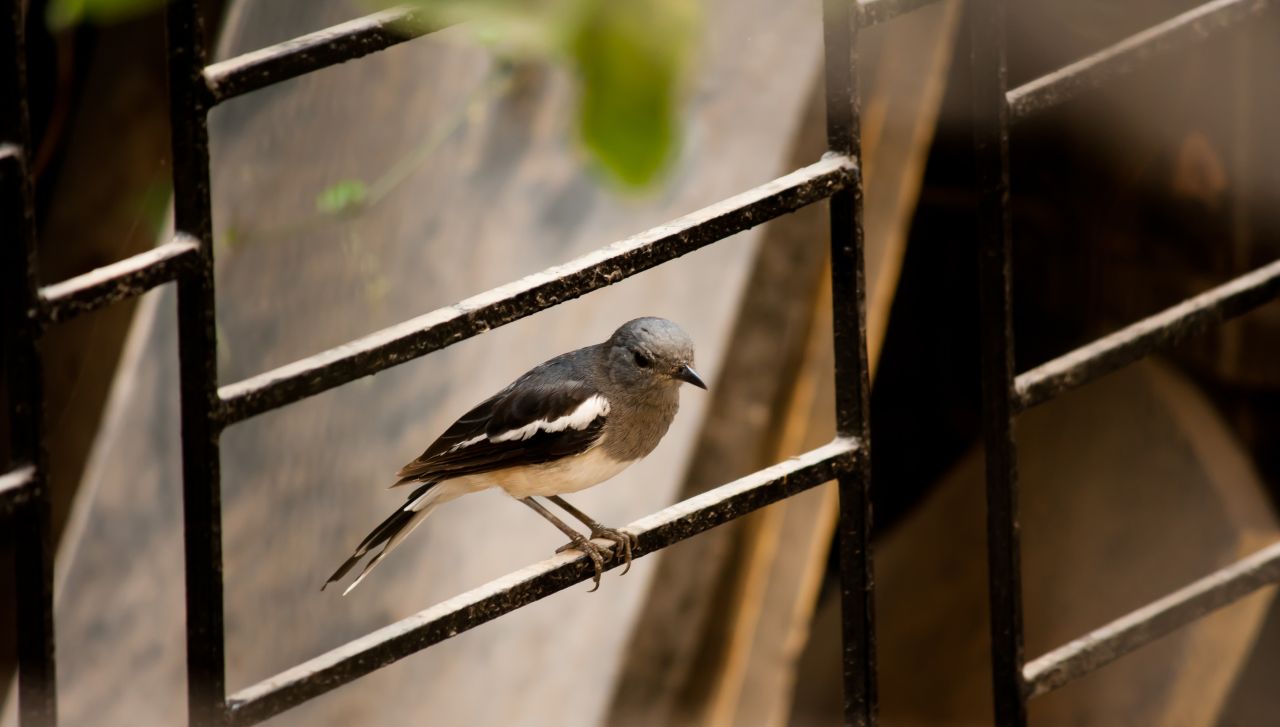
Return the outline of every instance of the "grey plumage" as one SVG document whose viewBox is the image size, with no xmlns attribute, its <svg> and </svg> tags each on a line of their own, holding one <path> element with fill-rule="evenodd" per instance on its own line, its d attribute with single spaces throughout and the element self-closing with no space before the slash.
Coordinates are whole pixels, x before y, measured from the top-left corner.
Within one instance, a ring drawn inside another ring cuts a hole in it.
<svg viewBox="0 0 1280 727">
<path fill-rule="evenodd" d="M 592 536 L 614 541 L 629 563 L 633 536 L 600 525 L 558 497 L 602 482 L 651 452 L 665 435 L 678 409 L 681 382 L 706 388 L 692 368 L 695 347 L 682 328 L 663 318 L 645 317 L 626 322 L 604 342 L 566 353 L 544 362 L 462 416 L 419 456 L 400 470 L 394 486 L 417 484 L 405 504 L 374 529 L 324 585 L 340 579 L 372 549 L 382 546 L 346 591 L 350 591 L 437 506 L 464 494 L 498 486 L 540 513 L 572 539 L 568 546 L 584 551 L 595 565 L 597 587 L 603 562 L 613 554 L 596 546 L 533 500 L 535 496 L 546 497 L 589 526 Z"/>
</svg>

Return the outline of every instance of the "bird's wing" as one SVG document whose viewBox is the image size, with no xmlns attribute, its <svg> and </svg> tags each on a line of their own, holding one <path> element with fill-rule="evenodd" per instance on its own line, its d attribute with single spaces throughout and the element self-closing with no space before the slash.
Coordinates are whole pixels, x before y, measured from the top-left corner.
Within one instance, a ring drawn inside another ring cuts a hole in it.
<svg viewBox="0 0 1280 727">
<path fill-rule="evenodd" d="M 394 486 L 415 482 L 432 483 L 446 479 L 524 465 L 539 464 L 581 453 L 598 444 L 611 404 L 597 389 L 580 380 L 543 376 L 526 375 L 503 391 L 472 409 L 451 426 L 419 457 L 402 468 Z"/>
</svg>

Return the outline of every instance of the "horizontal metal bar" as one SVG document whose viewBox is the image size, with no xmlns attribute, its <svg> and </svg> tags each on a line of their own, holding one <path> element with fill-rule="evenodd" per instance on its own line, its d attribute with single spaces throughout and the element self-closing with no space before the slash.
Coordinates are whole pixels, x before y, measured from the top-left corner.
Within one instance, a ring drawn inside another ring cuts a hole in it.
<svg viewBox="0 0 1280 727">
<path fill-rule="evenodd" d="M 1085 58 L 1009 91 L 1007 95 L 1012 121 L 1017 121 L 1037 112 L 1062 103 L 1113 78 L 1130 72 L 1158 56 L 1192 45 L 1250 18 L 1260 15 L 1275 4 L 1269 0 L 1213 0 L 1140 32 Z"/>
<path fill-rule="evenodd" d="M 860 27 L 868 27 L 891 20 L 895 18 L 913 11 L 938 2 L 938 0 L 858 0 L 858 23 Z"/>
<path fill-rule="evenodd" d="M 378 372 L 612 284 L 727 237 L 826 198 L 850 184 L 857 174 L 855 164 L 847 157 L 829 154 L 817 163 L 663 225 L 595 251 L 574 260 L 382 330 L 352 342 L 221 388 L 222 422 L 228 425 Z"/>
<path fill-rule="evenodd" d="M 575 552 L 561 554 L 498 579 L 376 631 L 232 695 L 228 700 L 231 725 L 247 725 L 257 723 L 425 648 L 590 578 L 593 571 L 585 556 Z M 638 536 L 638 546 L 633 552 L 633 558 L 648 554 L 852 471 L 859 448 L 855 439 L 838 438 L 828 444 L 686 500 L 637 521 L 625 528 Z"/>
<path fill-rule="evenodd" d="M 6 518 L 10 516 L 31 499 L 34 493 L 34 488 L 36 469 L 31 465 L 26 465 L 0 475 L 0 518 Z"/>
<path fill-rule="evenodd" d="M 355 59 L 440 29 L 426 22 L 415 8 L 399 7 L 379 12 L 209 65 L 203 73 L 212 105 L 314 71 Z M 938 0 L 859 0 L 860 23 L 865 26 L 882 23 Z"/>
<path fill-rule="evenodd" d="M 175 279 L 182 270 L 196 260 L 197 242 L 185 233 L 177 233 L 172 240 L 149 250 L 58 283 L 42 287 L 39 292 L 42 309 L 40 313 L 42 320 L 48 323 L 62 322 L 119 301 L 139 296 L 151 289 Z"/>
<path fill-rule="evenodd" d="M 1040 696 L 1093 671 L 1150 642 L 1244 597 L 1265 586 L 1280 582 L 1280 541 L 1239 561 L 1118 619 L 1030 662 L 1024 667 L 1024 675 L 1031 697 Z"/>
<path fill-rule="evenodd" d="M 441 29 L 426 22 L 416 9 L 409 7 L 397 7 L 362 17 L 207 66 L 203 74 L 211 105 L 290 79 L 364 56 Z"/>
<path fill-rule="evenodd" d="M 1020 410 L 1025 410 L 1137 360 L 1156 348 L 1179 341 L 1223 320 L 1241 315 L 1280 296 L 1280 259 L 1272 263 L 1176 305 L 1025 372 L 1015 379 L 1016 403 Z"/>
</svg>

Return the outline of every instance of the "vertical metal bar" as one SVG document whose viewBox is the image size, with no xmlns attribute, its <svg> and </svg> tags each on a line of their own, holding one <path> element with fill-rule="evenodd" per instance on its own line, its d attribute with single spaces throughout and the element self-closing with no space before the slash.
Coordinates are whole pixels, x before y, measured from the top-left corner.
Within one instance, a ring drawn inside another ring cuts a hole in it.
<svg viewBox="0 0 1280 727">
<path fill-rule="evenodd" d="M 837 431 L 840 436 L 856 437 L 861 445 L 854 470 L 838 478 L 840 508 L 837 535 L 841 575 L 843 648 L 844 722 L 849 725 L 872 725 L 876 723 L 877 699 L 874 617 L 874 586 L 870 542 L 871 524 L 869 422 L 869 379 L 866 331 L 864 253 L 857 60 L 858 4 L 847 0 L 824 1 L 824 38 L 826 61 L 826 100 L 829 149 L 856 161 L 859 166 L 855 183 L 832 196 L 829 200 Z"/>
<path fill-rule="evenodd" d="M 7 470 L 20 463 L 34 465 L 33 493 L 14 516 L 19 711 L 23 727 L 56 725 L 56 674 L 53 609 L 53 562 L 50 497 L 42 436 L 43 386 L 41 364 L 38 348 L 36 234 L 33 187 L 28 164 L 31 149 L 26 91 L 25 16 L 21 0 L 4 0 L 5 29 L 0 34 L 0 196 L 0 313 L 3 317 L 3 360 L 9 404 L 10 456 L 0 466 Z"/>
<path fill-rule="evenodd" d="M 175 229 L 199 242 L 197 262 L 177 280 L 183 471 L 187 635 L 188 709 L 190 725 L 198 727 L 226 722 L 220 489 L 217 408 L 217 381 L 212 234 L 207 119 L 208 99 L 202 76 L 206 56 L 203 29 L 196 0 L 176 0 L 167 4 L 167 34 L 171 119 Z"/>
<path fill-rule="evenodd" d="M 995 717 L 999 725 L 1024 725 L 1026 721 L 1026 693 L 1022 675 L 1023 643 L 1016 461 L 1013 422 L 1014 371 L 1011 308 L 1011 235 L 1009 209 L 1009 115 L 1006 97 L 1006 0 L 975 0 L 968 5 L 972 47 L 972 79 L 974 98 L 974 137 L 979 195 L 978 213 L 983 409 L 987 489 L 987 532 L 989 592 L 991 612 L 991 646 Z"/>
</svg>

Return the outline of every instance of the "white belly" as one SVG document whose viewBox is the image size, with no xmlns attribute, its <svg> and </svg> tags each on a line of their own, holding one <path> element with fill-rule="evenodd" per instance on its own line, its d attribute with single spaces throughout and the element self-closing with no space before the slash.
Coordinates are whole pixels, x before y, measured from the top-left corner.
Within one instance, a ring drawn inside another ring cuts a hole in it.
<svg viewBox="0 0 1280 727">
<path fill-rule="evenodd" d="M 607 456 L 602 446 L 597 446 L 584 453 L 551 463 L 509 468 L 482 474 L 465 476 L 443 481 L 428 491 L 415 505 L 447 502 L 463 495 L 499 486 L 515 498 L 556 495 L 576 492 L 603 482 L 624 470 L 635 461 L 620 461 Z"/>
<path fill-rule="evenodd" d="M 606 454 L 603 447 L 597 446 L 579 455 L 545 464 L 499 470 L 486 475 L 513 497 L 547 496 L 571 493 L 593 486 L 613 477 L 629 466 L 632 462 L 615 460 Z"/>
</svg>

